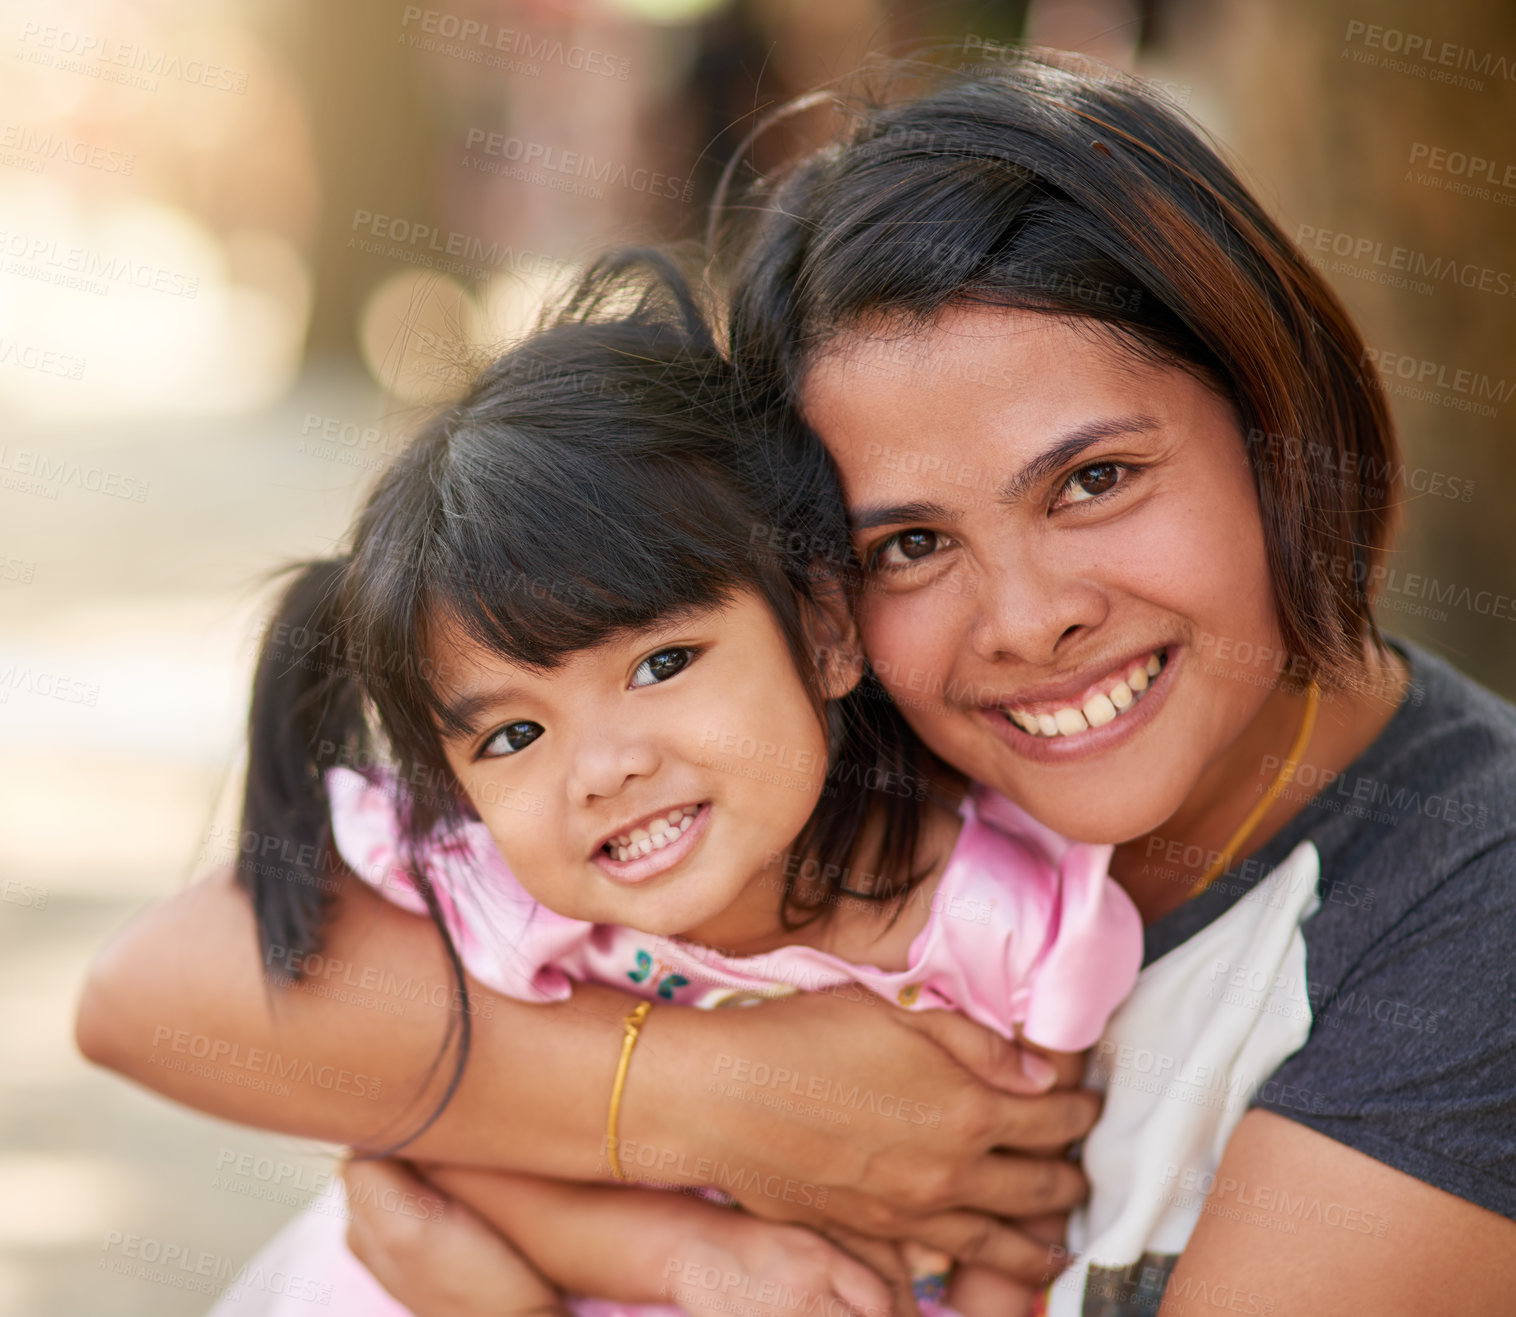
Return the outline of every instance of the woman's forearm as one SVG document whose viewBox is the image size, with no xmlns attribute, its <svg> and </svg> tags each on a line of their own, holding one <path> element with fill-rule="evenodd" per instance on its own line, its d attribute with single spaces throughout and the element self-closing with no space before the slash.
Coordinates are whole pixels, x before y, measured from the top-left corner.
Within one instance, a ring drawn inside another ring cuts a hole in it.
<svg viewBox="0 0 1516 1317">
<path fill-rule="evenodd" d="M 461 1020 L 440 939 L 428 921 L 396 908 L 352 878 L 342 891 L 319 959 L 306 959 L 302 984 L 278 988 L 263 973 L 249 901 L 227 873 L 220 872 L 143 913 L 99 955 L 86 983 L 76 1030 L 86 1056 L 174 1100 L 229 1120 L 423 1160 L 509 1170 L 563 1180 L 609 1179 L 605 1142 L 607 1105 L 632 996 L 585 983 L 564 1003 L 527 1005 L 471 984 L 473 1042 L 460 1084 L 435 1121 L 416 1133 L 441 1103 L 454 1074 L 454 1056 L 438 1057 L 446 1031 Z M 755 1008 L 713 1012 L 659 1002 L 641 1030 L 620 1108 L 619 1159 L 639 1179 L 717 1185 L 757 1216 L 807 1224 L 838 1223 L 881 1238 L 915 1237 L 935 1248 L 1034 1278 L 1046 1272 L 1049 1252 L 1005 1219 L 1069 1208 L 1084 1194 L 1076 1168 L 1047 1151 L 1085 1133 L 1098 1102 L 1087 1092 L 1012 1097 L 1003 1089 L 1029 1091 L 1017 1049 L 965 1018 L 942 1012 L 906 1012 L 856 989 L 788 996 Z"/>
<path fill-rule="evenodd" d="M 144 912 L 97 957 L 85 986 L 76 1027 L 79 1045 L 89 1058 L 176 1101 L 240 1123 L 375 1149 L 401 1142 L 436 1109 L 454 1072 L 455 1051 L 437 1064 L 446 1030 L 461 1019 L 454 983 L 434 929 L 349 880 L 320 956 L 304 961 L 309 977 L 296 987 L 276 987 L 263 971 L 249 902 L 228 873 L 218 873 Z M 566 1178 L 603 1176 L 604 1121 L 629 996 L 583 984 L 568 1003 L 531 1006 L 470 983 L 472 1046 L 461 1084 L 437 1121 L 405 1148 L 405 1154 Z"/>
</svg>

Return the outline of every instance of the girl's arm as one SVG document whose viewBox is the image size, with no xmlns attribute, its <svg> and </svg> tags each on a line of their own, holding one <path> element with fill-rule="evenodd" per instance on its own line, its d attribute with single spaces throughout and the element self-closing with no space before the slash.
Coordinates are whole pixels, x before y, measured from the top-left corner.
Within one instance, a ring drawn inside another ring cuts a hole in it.
<svg viewBox="0 0 1516 1317">
<path fill-rule="evenodd" d="M 755 1317 L 770 1310 L 766 1300 L 782 1292 L 807 1311 L 860 1312 L 886 1317 L 892 1311 L 890 1289 L 877 1275 L 811 1230 L 760 1220 L 700 1198 L 643 1187 L 574 1184 L 491 1170 L 425 1164 L 418 1168 L 428 1179 L 488 1222 L 547 1279 L 563 1291 L 633 1304 L 677 1303 L 696 1315 L 729 1311 L 735 1301 Z"/>
<path fill-rule="evenodd" d="M 1001 1219 L 1069 1207 L 1083 1195 L 1079 1172 L 1050 1151 L 1092 1125 L 1098 1099 L 1083 1092 L 1014 1097 L 1004 1089 L 1036 1089 L 1022 1074 L 1017 1049 L 950 1012 L 901 1012 L 860 991 L 854 1001 L 837 994 L 800 994 L 751 1009 L 711 1013 L 661 1004 L 650 1016 L 634 1054 L 621 1113 L 622 1156 L 644 1177 L 725 1186 L 754 1215 L 809 1224 L 836 1222 L 881 1238 L 913 1237 L 960 1257 L 1036 1279 L 1050 1266 L 1049 1250 Z M 177 1101 L 243 1123 L 378 1150 L 403 1139 L 437 1106 L 451 1076 L 451 1064 L 435 1065 L 444 1031 L 457 1020 L 450 976 L 434 929 L 351 879 L 342 889 L 321 960 L 308 962 L 309 980 L 292 989 L 272 988 L 262 975 L 250 904 L 228 874 L 219 872 L 145 912 L 99 955 L 85 986 L 76 1033 L 85 1055 Z M 580 985 L 569 1002 L 530 1006 L 472 985 L 472 1049 L 462 1082 L 438 1119 L 404 1148 L 407 1156 L 568 1179 L 602 1179 L 606 1107 L 631 997 L 597 985 Z M 779 1083 L 806 1091 L 874 1095 L 846 1111 L 846 1140 L 802 1103 L 764 1101 Z M 728 1080 L 744 1083 L 751 1099 L 732 1098 Z"/>
</svg>

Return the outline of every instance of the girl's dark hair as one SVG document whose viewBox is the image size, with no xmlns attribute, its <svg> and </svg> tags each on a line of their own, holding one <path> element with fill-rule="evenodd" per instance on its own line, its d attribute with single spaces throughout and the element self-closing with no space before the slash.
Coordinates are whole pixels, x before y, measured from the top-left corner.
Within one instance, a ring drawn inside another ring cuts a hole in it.
<svg viewBox="0 0 1516 1317">
<path fill-rule="evenodd" d="M 842 701 L 825 700 L 813 619 L 852 563 L 844 513 L 825 454 L 801 436 L 789 408 L 749 409 L 694 297 L 670 260 L 647 252 L 600 261 L 544 329 L 488 366 L 463 399 L 435 418 L 381 478 L 356 521 L 347 555 L 304 568 L 271 623 L 256 674 L 243 837 L 272 838 L 277 865 L 244 846 L 237 875 L 252 896 L 266 965 L 297 980 L 303 955 L 319 947 L 331 892 L 320 880 L 332 848 L 322 772 L 334 764 L 391 766 L 397 783 L 396 810 L 408 847 L 475 816 L 444 755 L 442 733 L 461 730 L 449 708 L 438 633 L 460 636 L 513 663 L 548 671 L 578 652 L 685 610 L 711 607 L 747 590 L 768 604 L 828 731 L 831 755 L 824 794 L 792 850 L 806 865 L 787 864 L 782 908 L 791 925 L 824 916 L 841 891 L 882 901 L 903 897 L 913 883 L 921 778 L 919 745 L 872 676 Z M 450 1097 L 468 1053 L 468 1017 L 462 967 L 438 902 L 423 880 L 421 889 L 448 950 L 464 1003 Z"/>
<path fill-rule="evenodd" d="M 719 267 L 730 286 L 730 353 L 747 387 L 760 395 L 797 397 L 808 365 L 831 338 L 882 320 L 910 329 L 925 327 L 948 307 L 974 302 L 1051 314 L 1099 328 L 1142 358 L 1188 368 L 1235 404 L 1262 512 L 1277 611 L 1293 677 L 1352 681 L 1362 672 L 1365 637 L 1382 645 L 1370 609 L 1370 586 L 1390 535 L 1402 471 L 1392 423 L 1360 336 L 1320 275 L 1274 224 L 1192 122 L 1143 83 L 1073 56 L 1022 52 L 995 66 L 959 71 L 935 63 L 888 65 L 884 92 L 836 100 L 851 125 L 838 141 L 752 187 L 742 206 L 713 212 Z"/>
</svg>

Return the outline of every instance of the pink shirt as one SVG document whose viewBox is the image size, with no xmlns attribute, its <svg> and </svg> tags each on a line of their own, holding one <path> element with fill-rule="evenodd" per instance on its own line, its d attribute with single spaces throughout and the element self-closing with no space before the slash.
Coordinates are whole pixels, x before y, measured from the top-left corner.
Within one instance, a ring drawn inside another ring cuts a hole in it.
<svg viewBox="0 0 1516 1317">
<path fill-rule="evenodd" d="M 508 869 L 483 823 L 471 822 L 446 840 L 420 847 L 419 861 L 435 889 L 469 974 L 501 994 L 532 1002 L 565 1000 L 577 981 L 599 982 L 642 996 L 702 1007 L 750 1004 L 765 998 L 855 984 L 909 1009 L 953 1008 L 1007 1037 L 1019 1035 L 1044 1048 L 1077 1052 L 1092 1045 L 1137 978 L 1143 947 L 1141 920 L 1129 897 L 1107 874 L 1112 847 L 1071 843 L 1047 830 L 1002 796 L 977 788 L 962 804 L 963 827 L 930 903 L 929 918 L 908 949 L 908 968 L 893 971 L 853 963 L 809 946 L 787 946 L 752 956 L 730 956 L 688 941 L 562 917 L 533 900 Z M 425 903 L 403 862 L 390 791 L 352 770 L 336 768 L 326 774 L 335 843 L 346 864 L 387 898 L 410 910 L 425 914 Z"/>
</svg>

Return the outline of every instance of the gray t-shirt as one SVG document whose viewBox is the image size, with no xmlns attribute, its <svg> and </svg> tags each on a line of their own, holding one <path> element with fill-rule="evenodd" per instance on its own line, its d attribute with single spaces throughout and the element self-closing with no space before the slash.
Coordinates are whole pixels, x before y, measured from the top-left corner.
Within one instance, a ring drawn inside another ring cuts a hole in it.
<svg viewBox="0 0 1516 1317">
<path fill-rule="evenodd" d="M 1301 781 L 1295 790 L 1317 792 L 1282 832 L 1205 893 L 1147 928 L 1145 963 L 1150 963 L 1205 928 L 1304 841 L 1313 842 L 1321 856 L 1320 909 L 1301 926 L 1306 944 L 1305 998 L 1312 1018 L 1308 1040 L 1253 1094 L 1252 1105 L 1275 1111 L 1416 1178 L 1507 1217 L 1516 1218 L 1516 709 L 1417 646 L 1394 642 L 1411 667 L 1410 691 L 1383 733 L 1342 775 L 1328 782 Z"/>
</svg>

